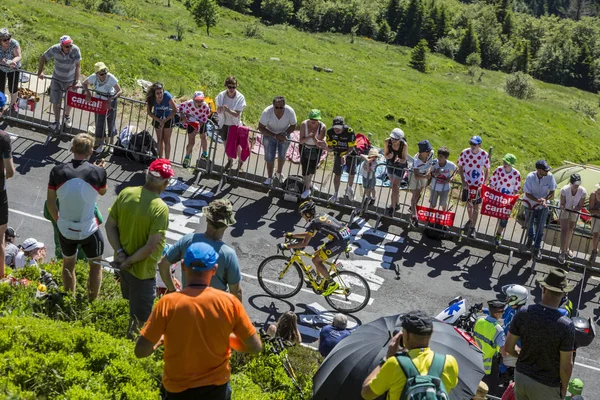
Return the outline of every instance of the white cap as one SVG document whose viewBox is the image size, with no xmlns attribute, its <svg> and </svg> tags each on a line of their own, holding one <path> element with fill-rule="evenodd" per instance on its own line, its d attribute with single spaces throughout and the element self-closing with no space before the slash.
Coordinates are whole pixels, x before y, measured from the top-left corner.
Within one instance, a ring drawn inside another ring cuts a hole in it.
<svg viewBox="0 0 600 400">
<path fill-rule="evenodd" d="M 34 238 L 29 238 L 24 241 L 22 245 L 23 251 L 28 252 L 37 249 L 43 248 L 45 247 L 44 243 L 40 242 L 39 242 Z"/>
<path fill-rule="evenodd" d="M 396 140 L 405 138 L 404 137 L 404 132 L 399 128 L 394 128 L 391 132 L 389 137 Z"/>
</svg>

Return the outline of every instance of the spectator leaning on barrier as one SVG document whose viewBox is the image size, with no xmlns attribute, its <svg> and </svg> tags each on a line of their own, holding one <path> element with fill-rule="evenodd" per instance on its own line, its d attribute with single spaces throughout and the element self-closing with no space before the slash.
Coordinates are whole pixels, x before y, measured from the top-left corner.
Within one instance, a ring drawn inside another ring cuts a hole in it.
<svg viewBox="0 0 600 400">
<path fill-rule="evenodd" d="M 110 73 L 106 65 L 102 62 L 98 62 L 94 65 L 95 69 L 95 73 L 86 78 L 82 83 L 88 103 L 92 100 L 92 94 L 89 89 L 90 84 L 94 91 L 94 97 L 106 101 L 107 105 L 107 115 L 94 114 L 95 118 L 95 135 L 96 139 L 94 152 L 99 153 L 103 153 L 105 143 L 112 145 L 114 142 L 114 138 L 117 134 L 116 122 L 118 99 L 122 92 L 121 88 L 116 77 Z M 106 134 L 106 128 L 108 128 L 108 134 Z"/>
<path fill-rule="evenodd" d="M 430 207 L 435 208 L 439 207 L 443 212 L 447 210 L 448 199 L 450 190 L 450 182 L 457 169 L 455 164 L 448 160 L 450 153 L 449 149 L 446 147 L 440 147 L 437 152 L 437 159 L 433 161 L 431 172 L 431 182 L 430 189 L 431 193 L 430 200 Z"/>
<path fill-rule="evenodd" d="M 229 128 L 232 126 L 237 126 L 242 125 L 241 119 L 242 117 L 242 113 L 246 106 L 246 101 L 244 95 L 237 90 L 238 82 L 234 76 L 229 76 L 224 82 L 225 90 L 216 95 L 215 104 L 217 109 L 219 125 L 219 135 L 226 144 Z M 229 158 L 225 169 L 231 168 L 233 162 L 233 158 Z"/>
<path fill-rule="evenodd" d="M 12 227 L 8 227 L 4 234 L 5 245 L 4 250 L 4 254 L 5 266 L 14 267 L 15 263 L 15 259 L 20 250 L 18 246 L 14 244 L 15 238 L 18 237 Z"/>
<path fill-rule="evenodd" d="M 411 223 L 414 227 L 418 226 L 417 206 L 423 192 L 426 187 L 430 177 L 434 154 L 432 146 L 428 140 L 424 140 L 418 143 L 419 152 L 414 157 L 412 171 L 409 182 L 409 189 L 411 192 Z"/>
<path fill-rule="evenodd" d="M 276 324 L 269 325 L 266 333 L 272 337 L 278 337 L 294 345 L 301 344 L 302 338 L 298 328 L 298 315 L 292 311 L 289 311 L 282 314 L 279 318 Z"/>
<path fill-rule="evenodd" d="M 573 285 L 568 283 L 566 271 L 553 267 L 545 279 L 537 279 L 542 288 L 542 301 L 538 304 L 524 306 L 514 317 L 510 326 L 505 348 L 508 353 L 518 358 L 515 375 L 515 392 L 518 400 L 562 400 L 566 394 L 567 388 L 573 369 L 573 354 L 575 331 L 573 322 L 558 310 L 563 295 L 573 290 Z M 520 352 L 515 346 L 520 337 L 522 345 Z"/>
<path fill-rule="evenodd" d="M 89 163 L 89 159 L 92 154 L 94 139 L 86 133 L 80 133 L 72 140 L 71 149 L 74 157 L 71 162 L 58 165 L 51 170 L 48 186 L 46 204 L 52 219 L 56 221 L 59 232 L 59 239 L 63 255 L 62 279 L 65 290 L 75 294 L 76 282 L 75 268 L 78 245 L 82 249 L 88 259 L 90 270 L 87 284 L 88 296 L 90 300 L 94 300 L 98 295 L 102 278 L 102 269 L 100 262 L 104 249 L 104 239 L 95 215 L 95 206 L 98 195 L 103 196 L 107 190 L 107 176 L 102 159 L 98 165 Z"/>
<path fill-rule="evenodd" d="M 493 173 L 490 179 L 490 187 L 495 190 L 508 195 L 517 195 L 521 187 L 521 177 L 519 172 L 515 167 L 517 158 L 513 154 L 507 153 L 503 158 L 503 165 L 498 167 Z M 499 220 L 494 241 L 496 245 L 501 245 L 502 231 L 506 228 L 508 221 L 508 215 L 507 218 Z"/>
<path fill-rule="evenodd" d="M 569 247 L 576 226 L 579 219 L 579 213 L 583 207 L 588 194 L 585 189 L 581 184 L 581 176 L 578 174 L 572 174 L 570 177 L 570 183 L 564 186 L 560 191 L 560 214 L 559 218 L 561 230 L 561 245 L 560 252 L 557 259 L 560 264 L 565 264 L 565 258 L 574 259 L 574 254 Z"/>
<path fill-rule="evenodd" d="M 342 173 L 345 165 L 348 167 L 348 185 L 346 189 L 346 195 L 351 202 L 354 197 L 354 193 L 353 186 L 359 159 L 356 153 L 356 137 L 353 129 L 344 123 L 344 117 L 338 116 L 333 119 L 332 128 L 327 130 L 327 144 L 330 150 L 334 151 L 334 164 L 333 168 L 334 194 L 330 197 L 329 202 L 334 203 L 338 201 L 338 196 Z"/>
<path fill-rule="evenodd" d="M 399 197 L 400 185 L 406 171 L 408 154 L 408 144 L 405 138 L 404 132 L 399 128 L 394 128 L 391 132 L 388 139 L 384 143 L 384 156 L 386 160 L 387 168 L 387 173 L 391 183 L 391 197 L 390 206 L 386 210 L 386 215 L 391 217 L 397 208 Z"/>
<path fill-rule="evenodd" d="M 542 242 L 548 214 L 548 201 L 554 197 L 554 193 L 557 185 L 553 175 L 549 172 L 551 168 L 545 160 L 538 160 L 536 163 L 536 171 L 529 173 L 526 178 L 523 190 L 524 194 L 522 202 L 524 209 L 528 232 L 528 237 L 526 245 L 528 250 L 534 249 L 535 255 L 538 260 L 542 260 L 541 249 L 541 242 Z"/>
<path fill-rule="evenodd" d="M 270 185 L 274 179 L 278 180 L 279 184 L 283 184 L 285 178 L 283 175 L 283 168 L 286 158 L 286 153 L 290 143 L 289 136 L 296 128 L 297 120 L 294 110 L 288 105 L 287 105 L 283 96 L 278 96 L 273 99 L 273 104 L 264 109 L 260 118 L 258 129 L 262 135 L 265 154 L 265 159 L 267 170 L 267 177 L 263 184 Z M 274 163 L 276 152 L 278 160 L 276 173 L 273 175 Z"/>
<path fill-rule="evenodd" d="M 8 133 L 0 129 L 0 152 L 2 160 L 2 165 L 0 169 L 0 232 L 2 231 L 6 232 L 8 222 L 9 214 L 6 180 L 13 177 L 15 173 L 15 169 L 12 157 L 11 139 Z M 0 236 L 2 242 L 0 245 L 0 278 L 4 277 L 5 273 L 4 265 L 5 255 L 4 235 Z M 0 110 L 4 105 L 0 100 Z"/>
<path fill-rule="evenodd" d="M 376 173 L 378 164 L 379 154 L 378 149 L 374 147 L 370 149 L 368 154 L 361 154 L 360 157 L 363 161 L 361 165 L 360 173 L 362 178 L 362 185 L 365 192 L 365 198 L 368 202 L 369 205 L 374 205 L 376 201 L 376 186 L 377 180 Z"/>
<path fill-rule="evenodd" d="M 79 47 L 75 45 L 70 37 L 65 35 L 61 37 L 59 43 L 52 46 L 40 57 L 38 71 L 37 71 L 39 79 L 44 79 L 44 67 L 47 61 L 54 58 L 54 66 L 50 88 L 50 102 L 53 106 L 55 122 L 50 124 L 49 128 L 55 131 L 59 129 L 60 123 L 60 113 L 63 100 L 63 96 L 69 88 L 76 86 L 80 77 L 80 73 L 81 53 Z M 68 129 L 72 126 L 70 115 L 71 111 L 71 107 L 65 104 L 65 111 L 63 120 L 64 124 L 64 128 Z"/>
<path fill-rule="evenodd" d="M 205 125 L 211 112 L 210 106 L 205 101 L 205 94 L 201 91 L 195 91 L 192 99 L 182 103 L 178 107 L 178 111 L 182 116 L 183 123 L 188 135 L 188 142 L 186 146 L 186 154 L 183 161 L 183 167 L 188 168 L 191 161 L 191 157 L 195 143 L 195 137 L 199 133 L 201 142 L 201 157 L 204 158 L 208 157 L 208 144 L 206 134 L 206 129 Z"/>
<path fill-rule="evenodd" d="M 301 123 L 299 135 L 299 141 L 301 148 L 301 158 L 300 160 L 305 189 L 301 196 L 303 200 L 310 196 L 312 188 L 312 177 L 316 172 L 322 153 L 322 149 L 328 148 L 325 140 L 327 127 L 321 120 L 321 113 L 319 109 L 314 109 L 309 112 L 308 118 Z"/>
<path fill-rule="evenodd" d="M 480 208 L 481 200 L 481 187 L 488 179 L 490 164 L 489 156 L 487 152 L 481 148 L 482 140 L 480 136 L 472 136 L 469 142 L 470 147 L 463 150 L 460 155 L 457 163 L 458 167 L 458 172 L 460 176 L 463 188 L 462 193 L 462 201 L 466 201 L 466 208 L 468 219 L 462 230 L 470 237 L 475 237 L 475 230 Z"/>
<path fill-rule="evenodd" d="M 162 83 L 156 81 L 148 90 L 146 94 L 147 113 L 152 119 L 152 125 L 155 129 L 157 137 L 159 158 L 170 159 L 171 138 L 173 119 L 177 112 L 177 107 L 172 95 L 167 91 L 165 91 Z"/>
<path fill-rule="evenodd" d="M 361 394 L 363 398 L 368 400 L 377 398 L 387 392 L 388 399 L 399 399 L 407 380 L 405 373 L 399 363 L 399 359 L 410 361 L 421 374 L 427 374 L 436 357 L 444 357 L 444 355 L 436 354 L 430 349 L 429 344 L 433 331 L 433 319 L 421 311 L 411 311 L 405 315 L 402 324 L 402 331 L 393 337 L 391 343 L 388 347 L 386 356 L 381 362 L 369 375 L 363 383 Z M 440 377 L 447 394 L 457 385 L 459 369 L 456 359 L 450 355 L 445 355 L 441 376 Z"/>
<path fill-rule="evenodd" d="M 223 242 L 223 236 L 228 227 L 236 223 L 231 202 L 226 199 L 218 199 L 211 202 L 208 207 L 203 207 L 203 212 L 207 225 L 205 233 L 194 233 L 185 235 L 170 248 L 160 262 L 159 267 L 162 278 L 170 292 L 175 291 L 175 284 L 171 278 L 169 270 L 171 265 L 184 259 L 187 249 L 194 243 L 206 243 L 213 247 L 219 256 L 218 267 L 211 281 L 211 287 L 230 292 L 242 301 L 241 275 L 239 263 L 235 250 Z M 186 287 L 186 276 L 182 275 L 183 287 Z"/>
<path fill-rule="evenodd" d="M 498 389 L 499 367 L 499 358 L 501 350 L 504 346 L 506 337 L 504 330 L 499 322 L 502 317 L 504 311 L 505 303 L 497 300 L 488 301 L 489 315 L 485 316 L 479 317 L 475 325 L 473 337 L 478 346 L 483 351 L 483 363 L 485 374 L 483 380 L 493 392 Z"/>
<path fill-rule="evenodd" d="M 262 349 L 262 345 L 254 327 L 240 301 L 231 294 L 209 287 L 211 280 L 217 269 L 218 255 L 212 247 L 205 243 L 193 243 L 186 249 L 183 265 L 183 271 L 189 284 L 180 292 L 165 295 L 158 301 L 136 344 L 135 351 L 136 357 L 149 357 L 164 340 L 164 373 L 162 379 L 163 385 L 167 392 L 166 399 L 212 399 L 227 400 L 231 398 L 229 357 L 232 349 L 240 352 L 259 353 Z"/>
<path fill-rule="evenodd" d="M 347 316 L 340 313 L 334 315 L 331 325 L 324 326 L 321 330 L 319 335 L 318 348 L 319 352 L 323 357 L 327 357 L 328 355 L 338 343 L 351 334 L 351 331 L 347 329 Z"/>
<path fill-rule="evenodd" d="M 169 208 L 159 196 L 167 187 L 174 174 L 171 164 L 167 159 L 157 159 L 151 163 L 146 174 L 146 181 L 143 187 L 129 187 L 122 190 L 109 211 L 109 217 L 106 224 L 106 232 L 110 243 L 115 252 L 115 261 L 120 269 L 120 284 L 123 297 L 129 301 L 130 321 L 127 335 L 131 338 L 145 322 L 151 313 L 155 295 L 155 284 L 156 266 L 161 257 L 165 244 L 165 236 L 169 223 Z"/>
<path fill-rule="evenodd" d="M 592 239 L 591 254 L 589 259 L 589 263 L 593 266 L 597 257 L 598 247 L 600 236 L 600 182 L 596 186 L 596 190 L 590 194 L 589 201 L 589 211 L 591 215 L 592 219 L 591 229 L 592 233 Z"/>
<path fill-rule="evenodd" d="M 19 69 L 21 66 L 21 58 L 22 60 L 21 48 L 17 40 L 13 39 L 7 28 L 2 28 L 0 31 L 0 93 L 4 93 L 7 82 L 11 100 L 10 103 L 9 112 L 18 112 L 17 98 L 20 74 Z"/>
</svg>

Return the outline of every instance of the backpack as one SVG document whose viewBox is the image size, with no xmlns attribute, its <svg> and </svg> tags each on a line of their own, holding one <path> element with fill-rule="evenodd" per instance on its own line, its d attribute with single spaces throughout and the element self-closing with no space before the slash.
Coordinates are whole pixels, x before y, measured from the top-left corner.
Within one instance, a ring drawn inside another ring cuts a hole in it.
<svg viewBox="0 0 600 400">
<path fill-rule="evenodd" d="M 427 227 L 425 229 L 423 233 L 425 236 L 433 240 L 442 240 L 446 238 L 446 234 L 444 231 L 444 226 L 436 223 L 434 224 L 429 223 Z"/>
<path fill-rule="evenodd" d="M 369 151 L 371 147 L 371 142 L 364 134 L 358 133 L 356 135 L 356 150 L 357 148 L 359 154 L 368 154 Z"/>
<path fill-rule="evenodd" d="M 421 375 L 408 354 L 403 354 L 395 356 L 407 379 L 399 400 L 448 400 L 449 397 L 443 384 L 441 378 L 445 362 L 446 356 L 439 354 L 434 354 L 433 360 L 427 375 Z"/>
<path fill-rule="evenodd" d="M 291 175 L 284 181 L 283 188 L 285 190 L 284 199 L 287 201 L 293 201 L 297 202 L 299 200 L 302 193 L 305 190 L 303 177 L 298 175 Z"/>
<path fill-rule="evenodd" d="M 142 163 L 148 165 L 155 159 L 158 157 L 158 146 L 156 141 L 148 131 L 145 130 L 131 135 L 129 139 L 129 144 L 128 148 L 132 152 L 127 152 L 127 156 L 130 160 Z"/>
</svg>

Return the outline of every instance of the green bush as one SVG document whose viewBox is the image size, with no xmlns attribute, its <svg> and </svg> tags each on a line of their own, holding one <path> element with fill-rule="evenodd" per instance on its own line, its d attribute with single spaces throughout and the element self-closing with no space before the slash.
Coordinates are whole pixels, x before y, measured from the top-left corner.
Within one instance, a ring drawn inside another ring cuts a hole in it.
<svg viewBox="0 0 600 400">
<path fill-rule="evenodd" d="M 530 76 L 521 72 L 517 72 L 507 76 L 505 83 L 505 91 L 511 96 L 520 99 L 529 99 L 535 97 L 535 86 Z"/>
</svg>

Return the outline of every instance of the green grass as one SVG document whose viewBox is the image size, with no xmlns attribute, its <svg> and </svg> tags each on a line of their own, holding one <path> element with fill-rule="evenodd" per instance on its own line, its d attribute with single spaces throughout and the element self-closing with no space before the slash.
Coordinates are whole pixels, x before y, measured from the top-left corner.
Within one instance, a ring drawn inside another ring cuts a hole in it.
<svg viewBox="0 0 600 400">
<path fill-rule="evenodd" d="M 366 38 L 357 38 L 353 44 L 349 37 L 333 34 L 307 34 L 287 26 L 262 27 L 262 37 L 247 38 L 244 34 L 244 26 L 255 18 L 225 10 L 221 21 L 208 38 L 204 28 L 197 28 L 181 3 L 173 0 L 169 9 L 166 1 L 140 0 L 136 10 L 132 0 L 126 0 L 123 6 L 140 19 L 84 11 L 82 4 L 76 2 L 70 7 L 44 0 L 28 1 L 6 0 L 0 8 L 7 15 L 8 25 L 22 45 L 28 70 L 35 69 L 39 55 L 63 34 L 70 34 L 83 51 L 83 73 L 91 73 L 95 62 L 104 61 L 125 86 L 129 95 L 141 95 L 134 79 L 161 80 L 175 96 L 190 96 L 195 89 L 204 88 L 212 97 L 219 92 L 226 76 L 235 75 L 240 82 L 239 89 L 246 97 L 248 105 L 244 117 L 245 123 L 255 127 L 262 110 L 277 95 L 284 95 L 302 120 L 311 108 L 320 108 L 328 125 L 336 114 L 345 116 L 347 123 L 360 132 L 372 132 L 379 147 L 391 128 L 401 126 L 409 141 L 409 152 L 415 154 L 417 141 L 429 139 L 435 147 L 444 145 L 450 147 L 452 159 L 456 159 L 471 135 L 482 135 L 485 149 L 493 145 L 493 164 L 497 165 L 504 153 L 513 152 L 523 173 L 531 170 L 537 158 L 547 158 L 551 165 L 558 166 L 565 160 L 585 163 L 597 160 L 600 153 L 600 129 L 597 123 L 572 107 L 577 102 L 587 103 L 598 109 L 598 95 L 536 81 L 537 97 L 529 101 L 518 100 L 505 95 L 503 87 L 506 74 L 486 70 L 482 81 L 472 84 L 465 67 L 446 58 L 435 55 L 430 56 L 430 74 L 423 74 L 409 68 L 410 49 L 382 44 Z M 189 27 L 181 43 L 167 39 L 175 30 L 176 21 L 182 21 Z M 335 73 L 313 72 L 313 65 L 332 68 Z"/>
</svg>

